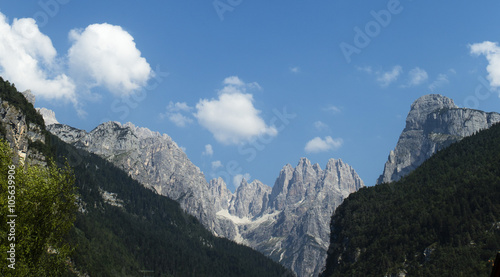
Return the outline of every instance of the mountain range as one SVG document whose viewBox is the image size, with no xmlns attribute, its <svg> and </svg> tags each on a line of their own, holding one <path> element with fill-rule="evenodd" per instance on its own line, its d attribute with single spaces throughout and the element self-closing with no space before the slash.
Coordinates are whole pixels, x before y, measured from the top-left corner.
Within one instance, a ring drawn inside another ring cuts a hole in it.
<svg viewBox="0 0 500 277">
<path fill-rule="evenodd" d="M 255 249 L 290 268 L 299 276 L 317 275 L 324 265 L 328 243 L 329 219 L 335 208 L 351 193 L 364 186 L 363 182 L 353 168 L 339 160 L 330 160 L 323 171 L 318 164 L 312 165 L 308 159 L 302 158 L 294 169 L 290 164 L 284 166 L 272 188 L 256 180 L 250 183 L 243 179 L 235 193 L 231 192 L 221 178 L 215 179 L 208 182 L 200 169 L 190 162 L 186 155 L 169 136 L 138 127 L 130 123 L 106 122 L 89 132 L 61 124 L 53 124 L 46 126 L 49 131 L 67 143 L 96 154 L 111 162 L 145 186 L 180 203 L 183 209 L 200 220 L 203 224 L 217 236 L 225 237 Z"/>
<path fill-rule="evenodd" d="M 233 194 L 221 178 L 207 181 L 200 169 L 190 162 L 185 154 L 169 136 L 135 126 L 131 123 L 105 122 L 89 132 L 61 124 L 48 124 L 47 129 L 67 143 L 96 154 L 113 163 L 146 187 L 179 202 L 184 210 L 197 218 L 214 234 L 254 248 L 291 269 L 299 276 L 317 275 L 323 267 L 328 243 L 330 216 L 348 195 L 362 188 L 364 184 L 353 168 L 339 160 L 330 159 L 324 170 L 317 164 L 312 165 L 308 158 L 302 158 L 295 168 L 288 164 L 283 167 L 272 188 L 257 180 L 249 183 L 244 179 Z M 398 180 L 415 169 L 424 161 L 438 151 L 499 121 L 500 114 L 456 107 L 451 99 L 440 95 L 432 94 L 420 97 L 411 106 L 406 125 L 395 148 L 391 153 L 378 183 Z M 49 122 L 58 122 L 50 111 L 43 111 Z"/>
<path fill-rule="evenodd" d="M 70 145 L 46 131 L 43 119 L 30 102 L 9 83 L 0 78 L 0 121 L 1 139 L 7 141 L 13 160 L 7 161 L 11 156 L 2 149 L 2 163 L 20 165 L 15 169 L 21 172 L 21 164 L 27 165 L 27 171 L 32 172 L 30 167 L 40 165 L 44 168 L 50 160 L 62 167 L 71 166 L 74 176 L 74 185 L 77 192 L 76 203 L 78 208 L 69 234 L 62 234 L 57 238 L 68 242 L 67 246 L 76 249 L 67 257 L 63 257 L 64 271 L 57 269 L 59 273 L 51 276 L 134 276 L 151 271 L 156 276 L 293 276 L 292 272 L 256 251 L 227 239 L 214 236 L 194 217 L 186 213 L 177 202 L 161 195 L 137 182 L 121 169 L 101 157 Z M 49 243 L 40 245 L 29 241 L 45 241 L 48 234 L 30 228 L 34 226 L 46 231 L 45 222 L 39 218 L 31 218 L 29 213 L 17 214 L 19 232 L 15 232 L 17 240 L 26 241 L 23 245 L 34 248 L 16 251 L 16 263 L 23 266 L 22 273 L 6 267 L 6 259 L 2 259 L 0 270 L 1 276 L 50 276 L 39 272 L 55 272 L 54 268 L 44 268 L 48 259 L 52 259 L 59 250 Z M 34 190 L 22 210 L 40 210 L 37 206 L 46 196 Z M 16 197 L 22 197 L 23 183 L 17 183 Z M 7 199 L 6 182 L 2 182 L 2 199 Z M 6 225 L 0 226 L 0 233 L 7 234 Z M 2 253 L 7 253 L 7 245 L 1 243 Z M 51 183 L 53 191 L 63 184 Z M 0 216 L 7 222 L 6 213 Z M 60 174 L 52 170 L 51 174 Z M 52 218 L 58 214 L 50 214 Z"/>
<path fill-rule="evenodd" d="M 26 105 L 21 107 L 30 113 L 25 122 L 18 122 L 17 128 L 10 124 L 2 124 L 1 132 L 11 142 L 11 146 L 23 157 L 29 156 L 43 164 L 47 141 L 56 141 L 57 146 L 62 143 L 75 148 L 65 154 L 80 153 L 74 157 L 73 163 L 78 167 L 85 163 L 82 153 L 92 153 L 107 161 L 156 195 L 176 201 L 184 211 L 198 219 L 212 234 L 251 247 L 292 270 L 298 276 L 316 276 L 324 269 L 329 242 L 336 229 L 330 229 L 331 215 L 350 195 L 364 188 L 364 184 L 354 169 L 340 159 L 330 159 L 323 170 L 319 164 L 313 164 L 306 158 L 301 158 L 295 167 L 289 164 L 283 166 L 272 188 L 256 179 L 251 182 L 243 179 L 234 193 L 228 189 L 222 178 L 208 180 L 199 168 L 193 164 L 179 146 L 167 135 L 136 126 L 131 123 L 105 122 L 89 132 L 59 123 L 52 111 L 42 108 L 32 114 L 33 106 Z M 456 107 L 451 99 L 440 95 L 433 94 L 420 97 L 411 106 L 404 129 L 394 150 L 390 152 L 388 160 L 377 183 L 382 184 L 399 180 L 413 171 L 437 152 L 500 121 L 500 114 Z M 112 206 L 121 206 L 127 201 L 120 198 L 119 188 L 114 190 L 97 188 L 102 202 Z M 3 122 L 10 122 L 20 110 L 2 102 L 0 113 Z M 60 139 L 61 143 L 43 133 L 45 129 Z M 35 101 L 30 92 L 25 92 L 25 98 Z M 16 136 L 11 135 L 14 130 L 18 132 Z"/>
</svg>

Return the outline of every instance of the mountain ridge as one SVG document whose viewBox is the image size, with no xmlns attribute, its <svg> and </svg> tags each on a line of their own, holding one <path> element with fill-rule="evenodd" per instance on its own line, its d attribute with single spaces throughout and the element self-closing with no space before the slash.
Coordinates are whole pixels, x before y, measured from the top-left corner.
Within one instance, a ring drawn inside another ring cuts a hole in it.
<svg viewBox="0 0 500 277">
<path fill-rule="evenodd" d="M 252 247 L 280 262 L 293 270 L 301 277 L 319 273 L 326 254 L 328 235 L 328 221 L 334 209 L 350 193 L 365 185 L 354 170 L 340 160 L 331 160 L 323 171 L 318 164 L 312 165 L 307 158 L 300 159 L 296 169 L 289 164 L 283 167 L 273 189 L 257 180 L 250 182 L 244 180 L 233 194 L 221 178 L 208 181 L 199 168 L 192 164 L 186 155 L 167 134 L 161 135 L 146 128 L 137 127 L 130 123 L 106 122 L 88 132 L 60 124 L 47 125 L 47 129 L 62 139 L 77 147 L 99 155 L 112 162 L 146 187 L 153 189 L 158 193 L 178 201 L 183 209 L 200 220 L 204 226 L 215 234 Z"/>
<path fill-rule="evenodd" d="M 500 114 L 493 112 L 487 112 L 465 108 L 460 108 L 454 104 L 453 100 L 447 97 L 437 94 L 428 94 L 420 97 L 412 103 L 410 110 L 406 119 L 406 125 L 400 136 L 396 145 L 395 149 L 390 151 L 387 162 L 385 163 L 383 172 L 377 180 L 377 184 L 394 181 L 398 180 L 412 171 L 439 150 L 443 149 L 452 143 L 458 141 L 479 131 L 489 128 L 495 123 L 500 122 Z"/>
</svg>

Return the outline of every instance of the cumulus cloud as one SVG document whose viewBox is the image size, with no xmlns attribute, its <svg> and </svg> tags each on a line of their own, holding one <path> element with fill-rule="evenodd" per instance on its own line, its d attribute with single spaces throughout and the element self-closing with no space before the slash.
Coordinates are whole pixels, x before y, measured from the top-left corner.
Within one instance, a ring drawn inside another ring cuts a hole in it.
<svg viewBox="0 0 500 277">
<path fill-rule="evenodd" d="M 82 30 L 72 30 L 69 35 L 70 39 L 73 44 L 68 53 L 69 65 L 71 73 L 80 82 L 87 84 L 88 88 L 99 86 L 103 86 L 116 95 L 128 95 L 144 86 L 153 74 L 150 66 L 145 58 L 141 57 L 141 52 L 137 49 L 133 37 L 119 26 L 104 23 L 102 24 L 93 24 Z"/>
<path fill-rule="evenodd" d="M 51 39 L 47 36 L 41 33 L 34 19 L 30 18 L 14 19 L 11 25 L 5 15 L 0 12 L 0 75 L 12 83 L 15 83 L 17 88 L 22 91 L 30 88 L 35 95 L 47 99 L 62 99 L 69 100 L 76 104 L 76 100 L 75 85 L 72 79 L 64 73 L 59 63 L 56 50 L 53 46 Z"/>
<path fill-rule="evenodd" d="M 408 73 L 409 77 L 409 80 L 407 86 L 408 87 L 416 86 L 421 84 L 427 80 L 428 79 L 428 75 L 426 71 L 418 67 L 417 67 L 413 69 Z"/>
<path fill-rule="evenodd" d="M 402 72 L 403 72 L 402 67 L 398 65 L 397 65 L 392 68 L 392 70 L 385 72 L 377 72 L 377 81 L 382 87 L 386 87 L 397 80 Z"/>
<path fill-rule="evenodd" d="M 263 135 L 276 136 L 278 132 L 274 126 L 268 126 L 260 116 L 260 111 L 255 108 L 253 104 L 253 95 L 245 92 L 247 88 L 260 88 L 257 83 L 246 84 L 237 77 L 233 76 L 225 79 L 223 83 L 225 87 L 219 91 L 218 99 L 201 99 L 196 106 L 196 112 L 194 115 L 197 119 L 199 124 L 211 132 L 217 141 L 226 144 L 239 144 L 247 142 L 259 136 Z"/>
<path fill-rule="evenodd" d="M 487 77 L 490 82 L 491 87 L 496 87 L 494 88 L 500 87 L 500 46 L 495 42 L 485 41 L 483 42 L 470 45 L 470 50 L 472 54 L 479 55 L 484 55 L 488 61 L 488 65 L 486 69 L 487 69 L 488 75 Z"/>
<path fill-rule="evenodd" d="M 331 150 L 335 150 L 341 147 L 344 141 L 340 138 L 334 139 L 332 137 L 328 136 L 323 139 L 319 137 L 316 137 L 306 143 L 305 150 L 308 153 L 313 153 L 326 152 Z"/>
<path fill-rule="evenodd" d="M 208 156 L 212 156 L 214 152 L 213 149 L 212 145 L 208 144 L 206 145 L 205 146 L 205 151 L 202 152 L 202 155 Z"/>
<path fill-rule="evenodd" d="M 246 174 L 239 174 L 234 176 L 233 179 L 233 184 L 236 188 L 239 187 L 243 179 L 246 179 L 244 180 L 249 181 L 251 177 L 249 173 L 244 173 Z"/>
<path fill-rule="evenodd" d="M 190 107 L 184 102 L 179 102 L 173 103 L 171 100 L 166 108 L 166 112 L 160 114 L 161 119 L 166 118 L 167 118 L 178 127 L 184 127 L 193 122 L 193 119 L 187 116 L 182 114 L 182 112 L 188 112 L 192 110 L 192 107 Z"/>
</svg>

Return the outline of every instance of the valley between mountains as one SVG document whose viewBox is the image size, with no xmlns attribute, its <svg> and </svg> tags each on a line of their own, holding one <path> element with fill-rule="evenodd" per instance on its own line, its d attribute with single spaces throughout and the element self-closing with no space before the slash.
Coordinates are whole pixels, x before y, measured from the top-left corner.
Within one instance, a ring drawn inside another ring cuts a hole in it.
<svg viewBox="0 0 500 277">
<path fill-rule="evenodd" d="M 372 224 L 364 221 L 358 226 L 350 224 L 337 225 L 353 215 L 353 223 L 359 221 L 357 212 L 350 215 L 351 204 L 363 211 L 363 205 L 375 205 L 377 198 L 366 204 L 354 201 L 364 193 L 389 187 L 394 191 L 393 182 L 404 179 L 437 153 L 453 144 L 490 128 L 500 121 L 500 114 L 457 107 L 450 98 L 435 94 L 422 96 L 411 105 L 404 129 L 395 148 L 390 154 L 376 186 L 367 187 L 353 168 L 340 159 L 330 159 L 324 167 L 304 157 L 294 166 L 287 164 L 279 171 L 272 187 L 257 180 L 250 182 L 243 179 L 235 192 L 230 191 L 222 178 L 208 180 L 198 167 L 192 163 L 184 152 L 169 136 L 127 123 L 105 122 L 89 132 L 59 123 L 52 111 L 42 108 L 34 112 L 29 92 L 25 92 L 23 97 L 8 85 L 7 93 L 3 90 L 1 112 L 2 134 L 19 157 L 25 158 L 31 163 L 45 165 L 51 150 L 59 160 L 67 157 L 76 170 L 82 197 L 78 202 L 79 214 L 72 238 L 91 252 L 99 251 L 92 241 L 106 239 L 92 228 L 105 229 L 113 249 L 129 248 L 125 258 L 133 263 L 132 269 L 143 263 L 172 272 L 175 277 L 191 271 L 172 260 L 165 264 L 161 255 L 149 260 L 138 261 L 133 256 L 143 252 L 146 257 L 151 257 L 149 250 L 129 242 L 119 242 L 121 233 L 136 240 L 159 240 L 152 251 L 165 251 L 160 234 L 166 232 L 174 237 L 180 229 L 189 238 L 179 237 L 179 243 L 194 243 L 194 248 L 185 249 L 196 252 L 197 247 L 210 258 L 227 255 L 225 248 L 244 255 L 254 255 L 237 248 L 237 244 L 252 248 L 292 271 L 296 276 L 328 276 L 336 272 L 356 272 L 359 255 L 369 255 L 370 259 L 376 259 L 373 251 L 386 251 L 377 244 L 355 249 L 349 248 L 350 234 L 362 239 L 374 234 L 358 233 Z M 491 235 L 484 237 L 481 232 L 470 234 L 486 240 L 487 247 L 495 247 L 498 234 L 495 207 L 500 204 L 491 202 L 483 211 L 495 219 L 485 218 L 485 225 L 492 224 Z M 81 250 L 77 250 L 74 263 L 84 271 L 105 272 L 103 267 Z M 395 267 L 386 268 L 379 264 L 381 272 L 404 275 L 411 265 L 394 257 Z M 289 276 L 290 272 L 262 260 L 263 256 L 252 260 L 267 266 L 281 276 Z M 176 202 L 183 211 L 193 216 L 209 231 L 209 235 L 174 207 Z M 236 272 L 252 264 L 222 268 L 217 276 L 229 270 L 238 276 Z M 108 225 L 117 215 L 124 221 L 122 226 Z M 426 242 L 425 249 L 436 249 L 442 242 Z M 146 224 L 149 229 L 132 231 L 127 229 Z M 212 238 L 213 236 L 236 242 L 232 244 Z M 411 245 L 415 251 L 424 251 L 420 245 Z M 228 256 L 228 259 L 237 260 L 241 263 L 241 256 Z M 363 268 L 374 266 L 363 260 Z M 145 198 L 158 204 L 143 203 Z M 334 213 L 339 206 L 343 214 Z M 487 267 L 478 267 L 480 271 L 486 271 Z M 158 216 L 169 219 L 165 223 Z M 411 266 L 418 266 L 418 258 Z M 122 266 L 122 273 L 130 271 Z"/>
<path fill-rule="evenodd" d="M 255 180 L 249 183 L 244 179 L 234 193 L 228 189 L 223 179 L 219 178 L 208 181 L 199 168 L 192 164 L 186 155 L 168 135 L 155 132 L 145 128 L 137 127 L 130 123 L 106 122 L 89 132 L 61 124 L 48 124 L 47 129 L 65 142 L 98 155 L 113 163 L 144 186 L 179 202 L 182 208 L 197 218 L 214 234 L 254 248 L 291 269 L 299 276 L 316 276 L 322 271 L 329 244 L 330 218 L 337 206 L 352 193 L 364 187 L 364 183 L 352 167 L 340 160 L 331 159 L 323 169 L 317 164 L 313 164 L 306 158 L 302 158 L 295 167 L 288 164 L 283 167 L 272 187 Z M 500 121 L 500 114 L 456 107 L 452 99 L 439 95 L 426 95 L 413 102 L 406 121 L 406 125 L 394 150 L 390 154 L 378 183 L 398 180 L 412 171 L 435 153 L 451 144 L 490 126 Z M 56 122 L 54 115 L 42 110 L 47 122 Z"/>
</svg>

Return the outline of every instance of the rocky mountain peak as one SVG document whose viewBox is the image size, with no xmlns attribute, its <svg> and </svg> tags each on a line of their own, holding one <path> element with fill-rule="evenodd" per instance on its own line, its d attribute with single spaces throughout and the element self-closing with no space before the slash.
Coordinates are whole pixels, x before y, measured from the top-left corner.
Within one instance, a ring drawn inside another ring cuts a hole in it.
<svg viewBox="0 0 500 277">
<path fill-rule="evenodd" d="M 250 182 L 243 180 L 234 194 L 230 191 L 221 177 L 207 182 L 199 168 L 192 164 L 185 154 L 169 136 L 138 127 L 130 123 L 106 122 L 89 132 L 60 124 L 49 125 L 47 129 L 69 143 L 92 152 L 105 158 L 123 170 L 146 187 L 179 202 L 182 208 L 199 219 L 207 228 L 219 236 L 223 236 L 251 247 L 269 256 L 295 271 L 298 276 L 318 275 L 326 258 L 330 218 L 334 210 L 348 194 L 363 186 L 363 182 L 351 167 L 339 160 L 330 160 L 324 170 L 317 164 L 312 165 L 308 158 L 301 158 L 295 168 L 288 164 L 282 168 L 273 188 L 268 186 L 257 180 Z"/>
<path fill-rule="evenodd" d="M 230 213 L 237 216 L 241 218 L 247 217 L 248 218 L 253 218 L 259 215 L 264 211 L 268 204 L 269 200 L 269 196 L 272 189 L 268 186 L 257 180 L 250 183 L 248 183 L 244 178 L 235 193 L 235 197 L 232 202 L 229 208 Z"/>
<path fill-rule="evenodd" d="M 406 126 L 401 135 L 394 150 L 390 152 L 388 160 L 385 164 L 383 173 L 376 182 L 379 183 L 395 181 L 408 174 L 439 150 L 450 145 L 452 143 L 458 141 L 479 131 L 490 127 L 497 122 L 500 122 L 500 114 L 496 113 L 491 113 L 470 109 L 457 107 L 451 99 L 440 95 L 432 94 L 420 97 L 412 105 L 406 120 Z"/>
<path fill-rule="evenodd" d="M 425 95 L 419 98 L 412 103 L 411 108 L 406 120 L 406 130 L 420 129 L 427 119 L 427 116 L 432 113 L 437 111 L 458 108 L 455 104 L 453 100 L 447 97 L 437 94 L 428 94 L 430 95 Z"/>
<path fill-rule="evenodd" d="M 54 111 L 44 108 L 36 108 L 37 112 L 42 115 L 43 119 L 44 119 L 45 125 L 58 124 L 60 123 L 56 119 Z"/>
</svg>

